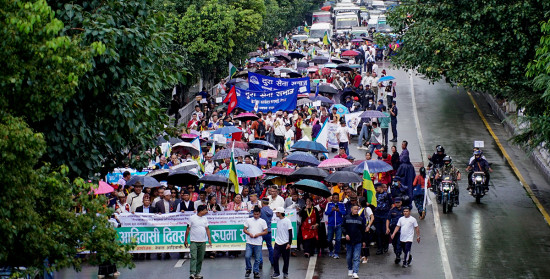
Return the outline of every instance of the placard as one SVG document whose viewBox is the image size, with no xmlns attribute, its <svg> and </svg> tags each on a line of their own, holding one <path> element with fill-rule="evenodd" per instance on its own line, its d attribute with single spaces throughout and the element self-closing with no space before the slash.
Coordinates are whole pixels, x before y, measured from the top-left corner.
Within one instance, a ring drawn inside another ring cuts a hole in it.
<svg viewBox="0 0 550 279">
<path fill-rule="evenodd" d="M 215 101 L 217 102 L 215 103 L 222 103 L 223 99 L 223 97 L 216 97 Z"/>
<path fill-rule="evenodd" d="M 479 148 L 484 148 L 484 141 L 474 141 L 474 147 Z"/>
</svg>

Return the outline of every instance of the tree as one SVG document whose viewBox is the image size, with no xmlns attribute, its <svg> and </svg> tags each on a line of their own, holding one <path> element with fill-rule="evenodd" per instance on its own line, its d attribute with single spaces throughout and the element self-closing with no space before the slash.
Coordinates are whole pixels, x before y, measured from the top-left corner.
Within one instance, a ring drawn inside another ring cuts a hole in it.
<svg viewBox="0 0 550 279">
<path fill-rule="evenodd" d="M 156 138 L 163 130 L 169 119 L 161 105 L 161 101 L 165 96 L 162 90 L 171 88 L 179 82 L 185 82 L 186 70 L 182 65 L 183 61 L 182 56 L 170 50 L 173 29 L 167 24 L 164 14 L 153 9 L 151 0 L 109 1 L 52 1 L 51 3 L 57 10 L 56 16 L 65 23 L 65 35 L 80 36 L 82 45 L 87 46 L 96 41 L 102 41 L 106 48 L 103 55 L 94 57 L 92 62 L 93 68 L 81 78 L 75 94 L 66 104 L 63 111 L 42 122 L 32 123 L 35 129 L 45 134 L 48 148 L 45 158 L 55 165 L 69 165 L 71 177 L 92 177 L 99 173 L 103 175 L 114 168 L 131 163 L 134 168 L 144 167 L 147 163 L 148 151 L 155 146 Z"/>
<path fill-rule="evenodd" d="M 462 86 L 470 90 L 486 92 L 514 100 L 521 104 L 535 104 L 540 95 L 533 92 L 529 79 L 525 75 L 527 65 L 535 55 L 535 46 L 541 35 L 539 20 L 549 17 L 546 12 L 550 6 L 550 2 L 537 0 L 519 1 L 506 0 L 472 1 L 461 0 L 455 1 L 448 0 L 438 1 L 432 0 L 416 1 L 404 1 L 389 14 L 388 21 L 396 30 L 402 43 L 397 55 L 392 57 L 392 63 L 396 66 L 415 70 L 434 82 L 443 78 L 451 84 Z M 541 108 L 537 105 L 533 109 L 537 110 Z"/>
<path fill-rule="evenodd" d="M 27 273 L 33 273 L 44 268 L 45 259 L 52 265 L 49 271 L 71 266 L 80 269 L 81 259 L 75 256 L 81 247 L 96 252 L 90 263 L 113 262 L 123 265 L 131 265 L 131 256 L 125 252 L 133 245 L 120 246 L 115 241 L 116 233 L 108 224 L 107 217 L 112 213 L 104 208 L 105 200 L 101 198 L 95 199 L 88 195 L 91 186 L 80 179 L 70 181 L 67 166 L 54 167 L 40 160 L 47 150 L 44 135 L 31 129 L 27 122 L 38 122 L 62 111 L 66 102 L 74 96 L 75 90 L 83 74 L 92 67 L 91 56 L 100 55 L 105 50 L 102 43 L 92 42 L 86 46 L 80 46 L 79 37 L 62 36 L 63 23 L 55 18 L 52 9 L 42 0 L 31 2 L 0 0 L 1 11 L 0 42 L 3 50 L 0 54 L 0 89 L 2 96 L 0 105 L 0 211 L 0 266 L 27 267 Z M 80 207 L 86 208 L 86 213 L 76 214 L 74 210 Z"/>
</svg>

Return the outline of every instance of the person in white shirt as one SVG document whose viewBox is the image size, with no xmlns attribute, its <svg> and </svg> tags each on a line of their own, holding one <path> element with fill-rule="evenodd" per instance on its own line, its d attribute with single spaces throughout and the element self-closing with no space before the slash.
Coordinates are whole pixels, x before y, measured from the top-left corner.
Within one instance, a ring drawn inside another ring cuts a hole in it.
<svg viewBox="0 0 550 279">
<path fill-rule="evenodd" d="M 142 192 L 143 188 L 143 184 L 139 181 L 134 184 L 134 192 L 130 193 L 127 198 L 127 201 L 131 208 L 131 212 L 135 212 L 137 207 L 142 206 L 143 204 L 143 199 L 144 193 Z"/>
<path fill-rule="evenodd" d="M 260 218 L 261 214 L 260 208 L 254 208 L 253 213 L 253 217 L 249 218 L 245 221 L 244 226 L 243 232 L 247 235 L 246 240 L 246 247 L 245 258 L 246 270 L 245 277 L 249 277 L 251 273 L 253 267 L 254 274 L 254 278 L 260 278 L 259 267 L 262 260 L 262 243 L 263 239 L 262 236 L 268 234 L 268 230 L 266 221 Z M 253 255 L 255 259 L 254 266 L 252 267 L 250 260 Z"/>
<path fill-rule="evenodd" d="M 247 204 L 247 208 L 250 210 L 254 209 L 257 206 L 261 208 L 262 206 L 261 202 L 258 201 L 258 197 L 257 193 L 253 192 L 249 194 L 249 201 L 245 204 Z"/>
<path fill-rule="evenodd" d="M 213 174 L 215 167 L 215 163 L 212 159 L 212 153 L 208 152 L 205 158 L 204 169 L 204 173 L 207 175 Z"/>
<path fill-rule="evenodd" d="M 200 274 L 205 253 L 206 247 L 206 240 L 211 248 L 212 244 L 211 234 L 207 217 L 208 211 L 205 205 L 202 205 L 198 207 L 196 214 L 190 217 L 186 228 L 184 245 L 187 249 L 188 245 L 189 247 L 188 240 L 189 235 L 191 244 L 190 247 L 190 278 L 204 278 Z"/>
<path fill-rule="evenodd" d="M 269 207 L 273 210 L 274 210 L 278 207 L 284 207 L 284 199 L 280 196 L 278 194 L 278 190 L 276 186 L 274 186 L 268 189 L 270 195 L 269 196 Z"/>
<path fill-rule="evenodd" d="M 373 91 L 377 99 L 379 88 L 379 76 L 378 78 L 377 73 L 374 69 L 374 65 L 373 67 L 373 71 L 372 76 L 373 79 L 371 83 L 371 88 Z M 384 96 L 379 96 L 382 97 Z"/>
<path fill-rule="evenodd" d="M 285 143 L 284 148 L 286 153 L 290 151 L 290 147 L 293 145 L 295 137 L 295 132 L 291 129 L 292 125 L 293 124 L 288 123 L 284 125 L 286 130 L 284 135 Z"/>
<path fill-rule="evenodd" d="M 283 269 L 282 269 L 284 278 L 288 278 L 289 264 L 290 253 L 291 245 L 293 237 L 293 232 L 292 225 L 290 219 L 285 218 L 285 210 L 283 207 L 279 207 L 274 210 L 277 217 L 277 227 L 275 239 L 275 243 L 273 259 L 273 265 L 274 273 L 272 278 L 279 278 L 280 275 L 279 270 L 279 259 L 281 255 L 283 259 Z"/>
<path fill-rule="evenodd" d="M 417 221 L 414 217 L 410 216 L 410 207 L 403 207 L 403 217 L 399 218 L 397 225 L 394 231 L 391 236 L 392 240 L 394 238 L 396 233 L 401 229 L 400 238 L 401 246 L 403 250 L 404 254 L 403 264 L 403 268 L 410 266 L 412 260 L 411 249 L 414 236 L 416 230 L 417 242 L 420 243 L 420 234 L 419 227 Z"/>
<path fill-rule="evenodd" d="M 349 156 L 349 131 L 345 121 L 342 117 L 342 119 L 340 122 L 341 126 L 337 129 L 336 134 L 339 143 L 339 147 L 345 149 L 347 155 Z"/>
<path fill-rule="evenodd" d="M 126 196 L 123 192 L 120 192 L 117 194 L 118 200 L 115 205 L 115 213 L 120 213 L 118 214 L 125 213 L 130 213 L 130 205 L 125 201 L 127 201 L 127 197 Z"/>
</svg>

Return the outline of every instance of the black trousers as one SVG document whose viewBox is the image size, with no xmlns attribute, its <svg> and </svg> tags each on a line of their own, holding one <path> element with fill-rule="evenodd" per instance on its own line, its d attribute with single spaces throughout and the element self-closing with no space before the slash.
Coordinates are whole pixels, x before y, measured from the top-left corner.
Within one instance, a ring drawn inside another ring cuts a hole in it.
<svg viewBox="0 0 550 279">
<path fill-rule="evenodd" d="M 279 271 L 279 259 L 282 255 L 283 261 L 283 274 L 288 274 L 289 264 L 290 253 L 290 249 L 286 249 L 286 243 L 285 245 L 281 245 L 275 244 L 273 258 L 273 264 L 274 274 L 280 274 Z"/>
<path fill-rule="evenodd" d="M 279 151 L 284 153 L 284 136 L 279 136 L 275 135 L 275 146 Z"/>
<path fill-rule="evenodd" d="M 398 137 L 397 130 L 397 119 L 393 118 L 395 119 L 391 119 L 391 121 L 392 135 L 394 140 L 397 140 L 397 135 Z"/>
</svg>

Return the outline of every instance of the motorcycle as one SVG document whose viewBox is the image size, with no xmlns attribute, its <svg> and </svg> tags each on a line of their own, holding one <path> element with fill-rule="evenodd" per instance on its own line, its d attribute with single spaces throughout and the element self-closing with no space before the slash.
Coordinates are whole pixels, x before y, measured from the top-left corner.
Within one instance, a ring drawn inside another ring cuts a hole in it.
<svg viewBox="0 0 550 279">
<path fill-rule="evenodd" d="M 431 191 L 435 193 L 436 197 L 438 197 L 438 203 L 440 203 L 439 194 L 440 194 L 439 189 L 439 185 L 441 182 L 441 178 L 437 179 L 435 178 L 438 172 L 438 168 L 432 167 L 429 171 L 428 175 L 431 186 Z"/>
<path fill-rule="evenodd" d="M 441 181 L 440 186 L 440 198 L 443 209 L 444 214 L 452 212 L 454 206 L 456 206 L 456 193 L 455 188 L 456 186 L 454 181 L 449 178 L 451 177 L 446 177 Z"/>
<path fill-rule="evenodd" d="M 485 185 L 486 180 L 486 176 L 484 172 L 473 172 L 471 179 L 470 195 L 471 195 L 476 198 L 476 203 L 479 204 L 482 197 L 487 193 L 488 189 Z"/>
</svg>

